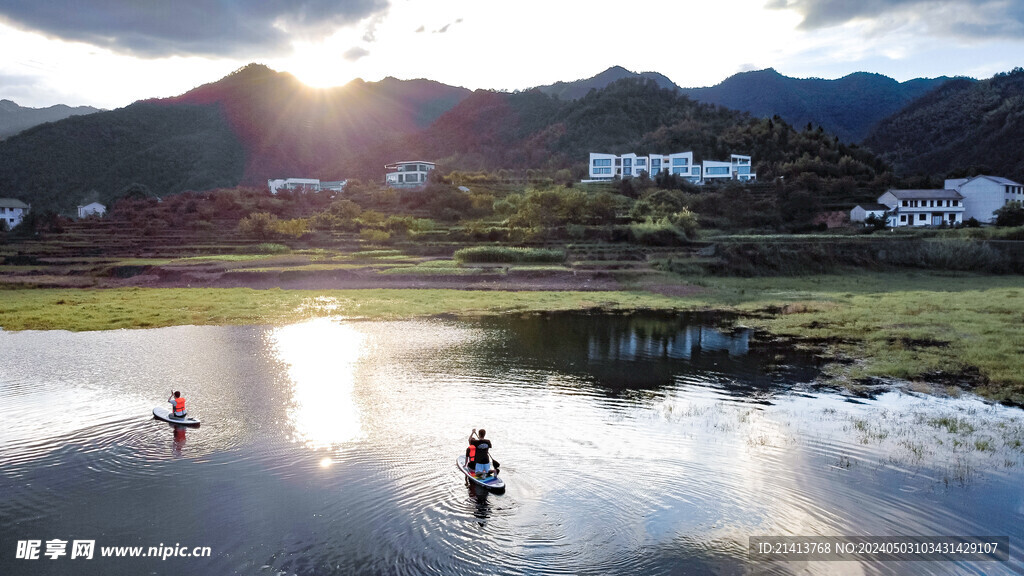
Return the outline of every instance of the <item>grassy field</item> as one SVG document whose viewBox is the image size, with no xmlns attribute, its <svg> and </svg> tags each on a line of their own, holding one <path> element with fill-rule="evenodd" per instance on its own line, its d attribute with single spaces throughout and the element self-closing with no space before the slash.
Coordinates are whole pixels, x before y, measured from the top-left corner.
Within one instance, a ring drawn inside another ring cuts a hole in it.
<svg viewBox="0 0 1024 576">
<path fill-rule="evenodd" d="M 968 383 L 990 398 L 1024 404 L 1024 282 L 1021 277 L 903 272 L 899 273 L 856 273 L 807 277 L 735 278 L 670 278 L 693 288 L 684 297 L 663 296 L 637 285 L 635 290 L 615 292 L 419 290 L 412 289 L 338 290 L 313 291 L 194 288 L 84 290 L 80 289 L 12 289 L 0 291 L 0 325 L 6 330 L 46 329 L 89 330 L 156 327 L 185 324 L 281 324 L 316 316 L 389 319 L 444 314 L 473 315 L 600 308 L 610 310 L 660 309 L 669 310 L 715 309 L 741 312 L 741 323 L 824 348 L 829 356 L 850 360 L 829 365 L 831 381 L 854 388 L 870 377 L 903 379 L 930 383 Z"/>
</svg>

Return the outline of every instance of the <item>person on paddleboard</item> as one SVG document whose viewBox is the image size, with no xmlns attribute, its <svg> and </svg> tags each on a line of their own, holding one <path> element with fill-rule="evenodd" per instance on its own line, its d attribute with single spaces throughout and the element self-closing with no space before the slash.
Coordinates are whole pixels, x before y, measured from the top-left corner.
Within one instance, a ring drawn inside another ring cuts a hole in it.
<svg viewBox="0 0 1024 576">
<path fill-rule="evenodd" d="M 180 391 L 173 391 L 173 392 L 167 401 L 172 405 L 171 412 L 172 417 L 183 418 L 188 415 L 185 409 L 185 398 L 181 397 Z"/>
<path fill-rule="evenodd" d="M 474 471 L 476 476 L 485 476 L 492 470 L 491 461 L 489 454 L 489 450 L 493 445 L 491 441 L 485 438 L 486 432 L 483 428 L 479 430 L 474 429 L 469 437 L 469 443 L 474 449 L 473 462 L 475 462 L 475 469 Z"/>
</svg>

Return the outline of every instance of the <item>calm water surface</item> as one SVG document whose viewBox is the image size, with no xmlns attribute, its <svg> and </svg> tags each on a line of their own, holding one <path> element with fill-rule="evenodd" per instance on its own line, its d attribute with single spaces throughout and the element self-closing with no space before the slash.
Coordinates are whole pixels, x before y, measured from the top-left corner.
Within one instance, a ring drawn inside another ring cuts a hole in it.
<svg viewBox="0 0 1024 576">
<path fill-rule="evenodd" d="M 0 574 L 745 574 L 1020 574 L 1024 565 L 1015 547 L 1008 563 L 753 563 L 747 560 L 747 538 L 753 535 L 1002 535 L 1018 546 L 1024 533 L 1024 412 L 965 398 L 947 399 L 892 393 L 860 400 L 807 386 L 817 373 L 813 358 L 760 343 L 746 330 L 719 330 L 699 317 L 556 315 L 493 319 L 356 322 L 321 319 L 284 327 L 190 327 L 108 332 L 0 332 L 0 491 Z M 454 465 L 472 428 L 486 427 L 509 490 L 499 496 L 468 487 Z M 96 558 L 16 560 L 17 542 L 25 539 L 96 540 Z M 98 558 L 101 546 L 209 546 L 210 558 Z M 202 427 L 185 430 L 150 418 L 172 388 L 181 389 Z"/>
</svg>

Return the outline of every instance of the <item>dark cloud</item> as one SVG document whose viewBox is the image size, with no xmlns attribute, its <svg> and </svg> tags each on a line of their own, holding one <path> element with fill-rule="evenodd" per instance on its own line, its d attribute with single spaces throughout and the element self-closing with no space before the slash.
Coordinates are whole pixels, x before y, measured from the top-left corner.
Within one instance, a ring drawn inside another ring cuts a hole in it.
<svg viewBox="0 0 1024 576">
<path fill-rule="evenodd" d="M 354 62 L 370 54 L 368 50 L 358 46 L 349 49 L 341 56 L 346 60 Z"/>
<path fill-rule="evenodd" d="M 769 0 L 765 7 L 792 10 L 804 16 L 800 28 L 812 30 L 841 25 L 857 19 L 893 26 L 905 21 L 923 22 L 932 34 L 977 38 L 1006 37 L 1019 38 L 1024 32 L 1024 3 L 1018 1 L 990 0 Z"/>
<path fill-rule="evenodd" d="M 18 28 L 32 30 L 63 39 L 84 42 L 122 52 L 149 57 L 176 55 L 202 55 L 248 57 L 285 53 L 292 38 L 312 38 L 326 36 L 339 26 L 351 24 L 387 10 L 390 0 L 223 0 L 216 2 L 205 0 L 164 0 L 137 2 L 126 0 L 1 0 L 0 19 Z"/>
</svg>

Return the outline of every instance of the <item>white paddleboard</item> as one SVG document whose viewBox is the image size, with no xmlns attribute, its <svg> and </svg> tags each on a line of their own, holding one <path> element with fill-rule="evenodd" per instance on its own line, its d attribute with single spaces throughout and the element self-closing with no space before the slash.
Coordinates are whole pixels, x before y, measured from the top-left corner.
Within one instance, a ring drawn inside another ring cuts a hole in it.
<svg viewBox="0 0 1024 576">
<path fill-rule="evenodd" d="M 171 423 L 183 425 L 199 425 L 201 421 L 187 416 L 183 417 L 176 417 L 172 415 L 170 409 L 167 407 L 158 406 L 153 409 L 153 413 L 155 417 Z"/>
<path fill-rule="evenodd" d="M 504 481 L 492 472 L 483 477 L 479 477 L 466 467 L 466 458 L 464 455 L 457 458 L 457 466 L 471 482 L 486 488 L 490 490 L 501 491 L 505 490 L 505 485 Z"/>
</svg>

